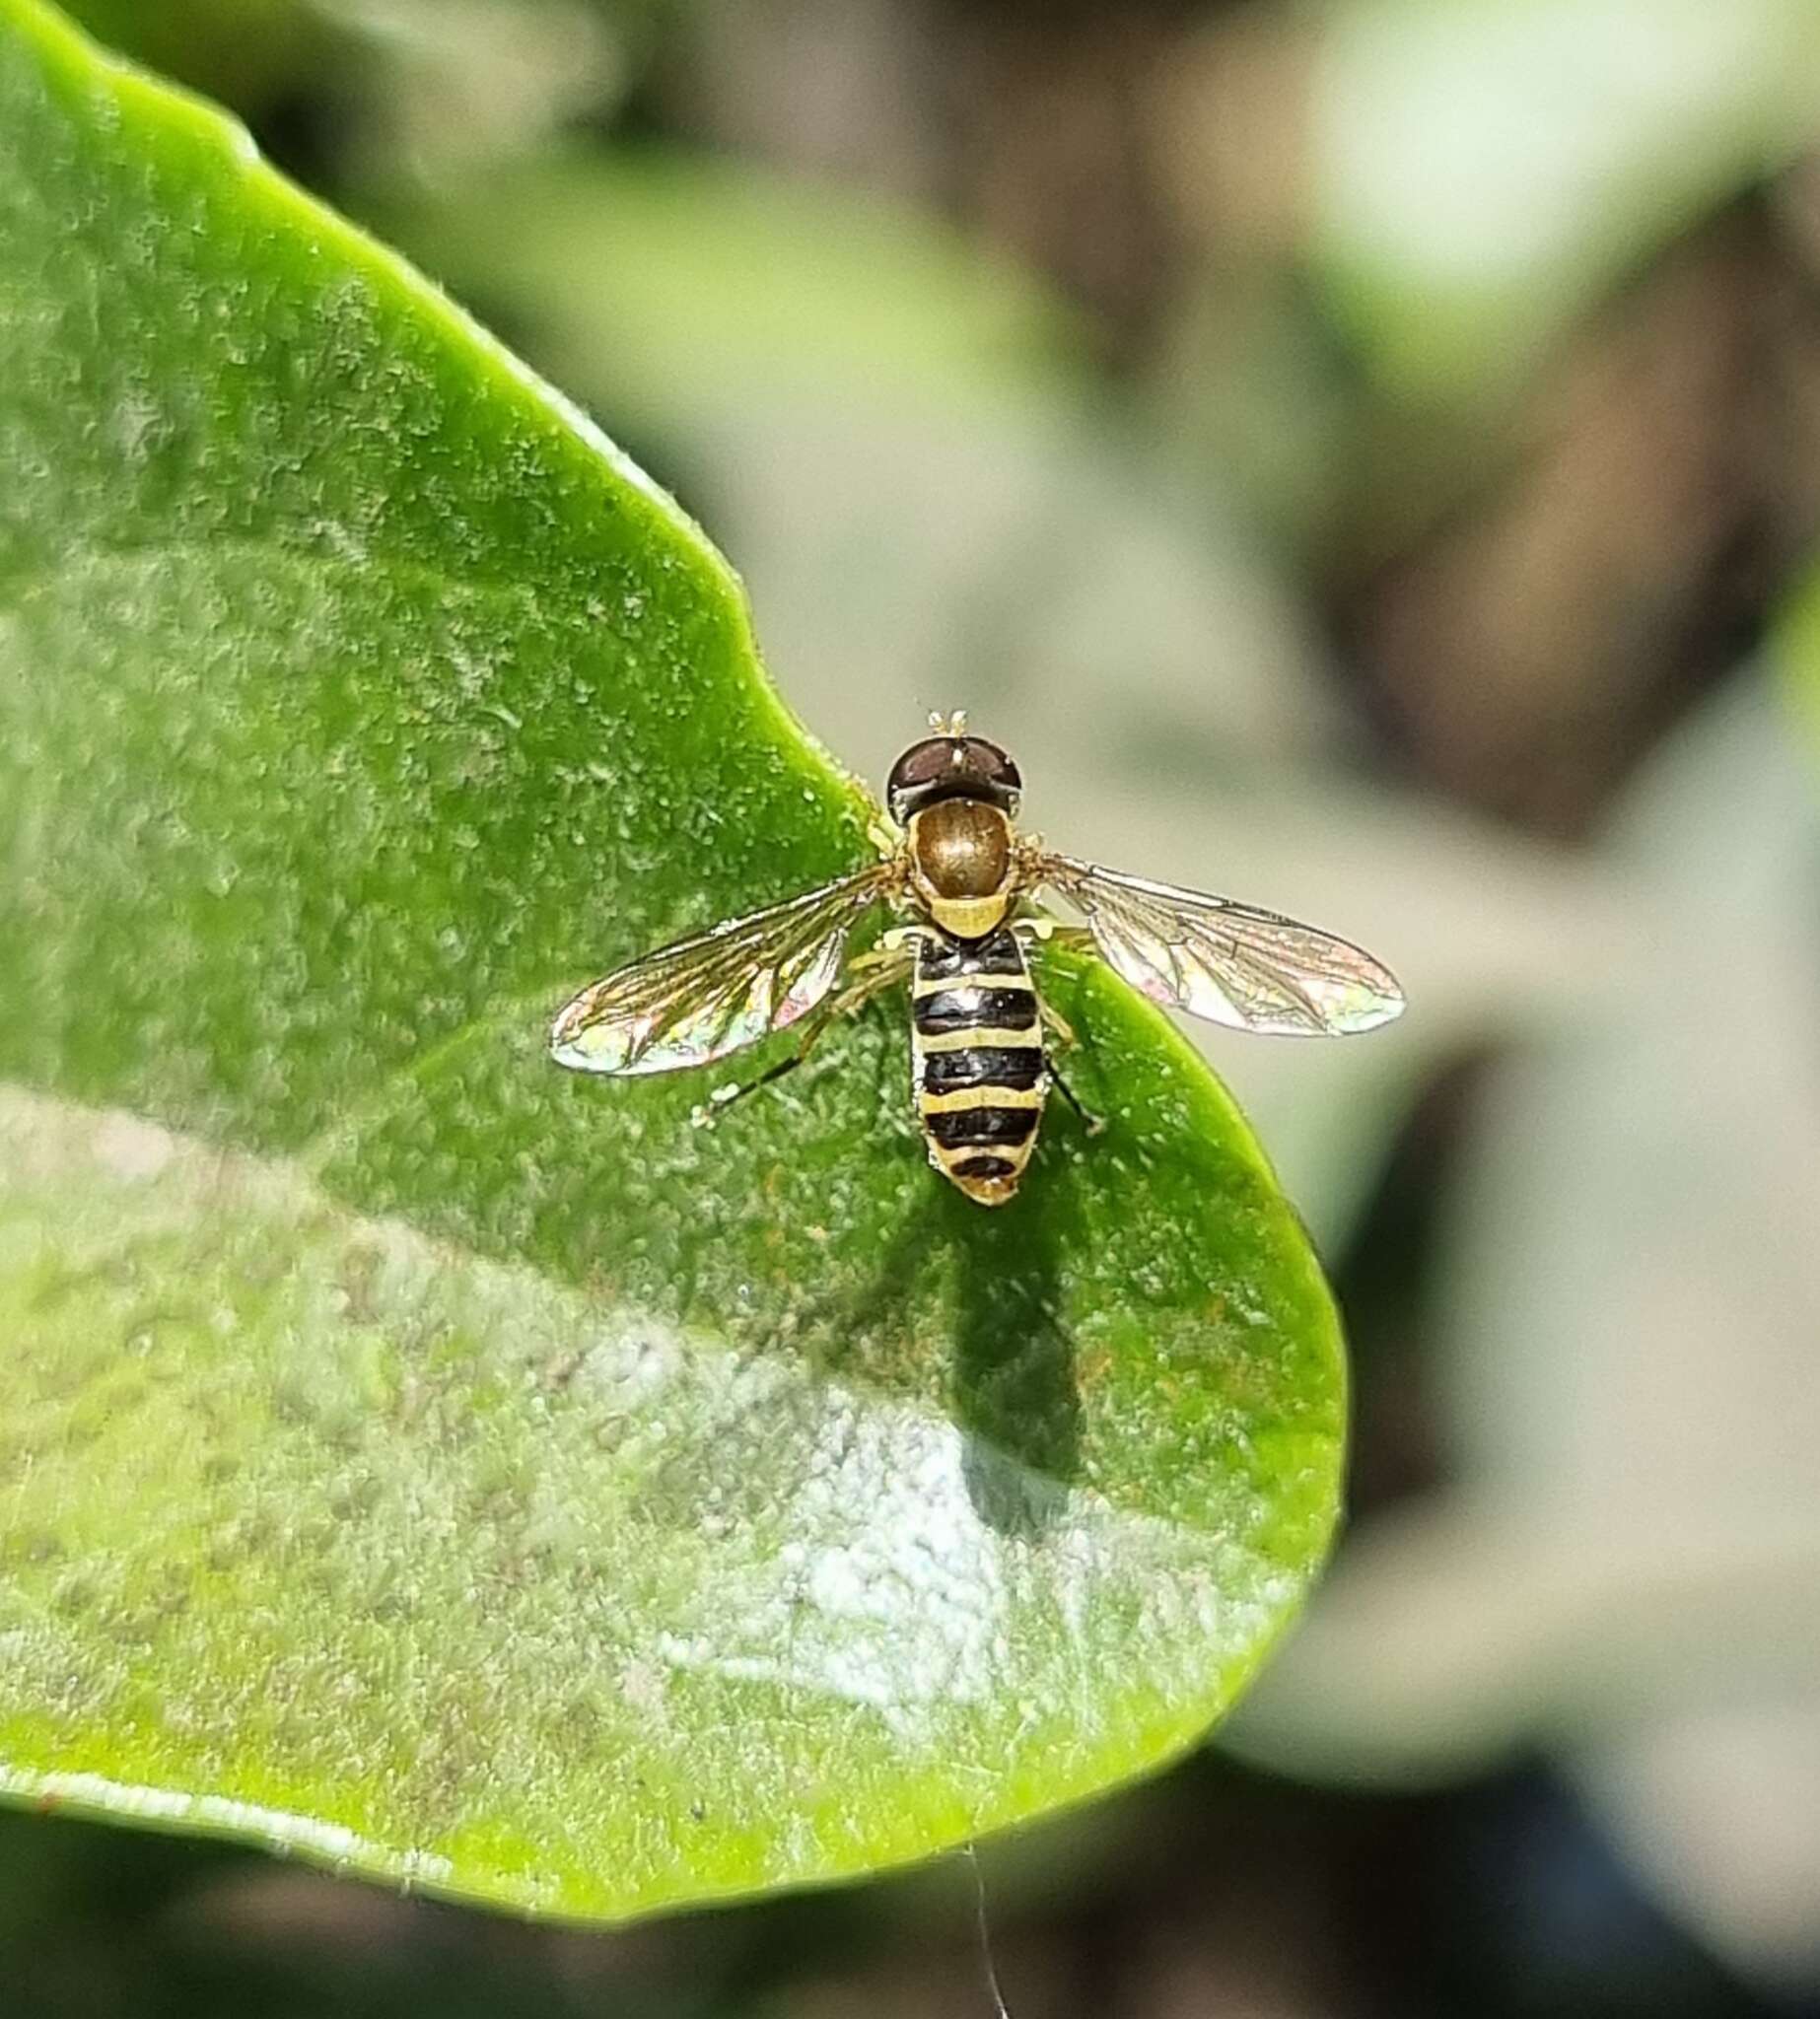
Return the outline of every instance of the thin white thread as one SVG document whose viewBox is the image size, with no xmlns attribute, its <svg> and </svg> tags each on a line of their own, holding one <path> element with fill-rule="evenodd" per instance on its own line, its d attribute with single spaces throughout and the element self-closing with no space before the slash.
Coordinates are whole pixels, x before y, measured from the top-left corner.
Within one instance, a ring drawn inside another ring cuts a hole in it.
<svg viewBox="0 0 1820 2019">
<path fill-rule="evenodd" d="M 991 1944 L 983 1871 L 974 1843 L 968 1842 L 963 1847 L 963 1853 L 971 1866 L 975 1882 L 977 1924 L 986 1984 L 994 2005 L 995 2019 L 1011 2019 L 998 1977 Z"/>
</svg>

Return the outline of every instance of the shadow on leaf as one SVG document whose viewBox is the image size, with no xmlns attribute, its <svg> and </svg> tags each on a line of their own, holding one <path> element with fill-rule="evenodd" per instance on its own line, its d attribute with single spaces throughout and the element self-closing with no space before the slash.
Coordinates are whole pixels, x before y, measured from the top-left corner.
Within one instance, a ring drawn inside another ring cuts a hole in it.
<svg viewBox="0 0 1820 2019">
<path fill-rule="evenodd" d="M 1036 1167 L 1017 1201 L 1008 1209 L 984 1210 L 933 1175 L 888 1239 L 864 1289 L 818 1307 L 814 1326 L 844 1343 L 828 1350 L 829 1368 L 851 1373 L 850 1355 L 856 1343 L 893 1334 L 905 1313 L 936 1287 L 951 1316 L 951 1362 L 944 1385 L 954 1420 L 967 1435 L 966 1474 L 973 1504 L 983 1520 L 1002 1533 L 1038 1534 L 1061 1515 L 1068 1486 L 1080 1476 L 1082 1416 L 1074 1340 L 1062 1316 L 1060 1261 L 1078 1214 L 1072 1165 Z"/>
</svg>

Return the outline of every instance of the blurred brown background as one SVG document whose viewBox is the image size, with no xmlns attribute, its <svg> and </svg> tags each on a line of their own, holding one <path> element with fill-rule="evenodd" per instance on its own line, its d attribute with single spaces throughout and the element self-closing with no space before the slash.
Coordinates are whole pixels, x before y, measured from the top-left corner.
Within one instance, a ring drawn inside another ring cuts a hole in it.
<svg viewBox="0 0 1820 2019">
<path fill-rule="evenodd" d="M 1355 0 L 1348 5 L 885 0 L 87 0 L 97 33 L 236 106 L 278 163 L 423 262 L 675 491 L 745 574 L 778 684 L 842 762 L 875 774 L 932 707 L 963 706 L 1023 762 L 1033 821 L 1070 849 L 1313 916 L 1389 956 L 1415 1007 L 1392 1034 L 1317 1054 L 1213 1034 L 1205 1049 L 1257 1121 L 1336 1273 L 1357 1354 L 1351 1531 L 1306 1625 L 1220 1742 L 1151 1785 L 981 1850 L 998 1968 L 1015 2019 L 1381 2019 L 1820 2012 L 1820 635 L 1808 587 L 1820 504 L 1820 11 L 1807 0 Z M 683 2019 L 990 2014 L 967 1865 L 602 1935 L 554 1932 L 337 1883 L 234 1850 L 0 1815 L 0 2008 L 25 2014 L 622 2014 Z"/>
</svg>

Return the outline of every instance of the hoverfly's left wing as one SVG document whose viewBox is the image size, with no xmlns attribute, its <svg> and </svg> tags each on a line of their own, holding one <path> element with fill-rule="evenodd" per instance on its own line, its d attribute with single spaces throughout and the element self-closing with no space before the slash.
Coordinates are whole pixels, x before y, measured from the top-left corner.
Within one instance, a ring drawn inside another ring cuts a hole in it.
<svg viewBox="0 0 1820 2019">
<path fill-rule="evenodd" d="M 1036 872 L 1083 910 L 1099 950 L 1113 969 L 1152 1000 L 1238 1029 L 1272 1034 L 1342 1035 L 1368 1030 L 1401 1014 L 1406 1001 L 1393 974 L 1361 947 L 1294 920 L 1219 897 L 1150 881 L 1061 856 L 1039 856 Z"/>
<path fill-rule="evenodd" d="M 881 863 L 764 910 L 731 921 L 624 966 L 587 988 L 562 1010 L 551 1030 L 551 1053 L 558 1063 L 583 1071 L 613 1075 L 649 1075 L 707 1064 L 794 1023 L 826 997 L 841 973 L 845 941 L 860 913 L 886 893 L 891 867 Z"/>
</svg>

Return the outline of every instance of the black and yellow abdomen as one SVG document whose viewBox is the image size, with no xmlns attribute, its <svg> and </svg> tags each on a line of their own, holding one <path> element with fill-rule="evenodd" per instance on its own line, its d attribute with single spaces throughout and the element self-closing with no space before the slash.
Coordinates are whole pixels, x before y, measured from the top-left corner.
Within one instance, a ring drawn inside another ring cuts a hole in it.
<svg viewBox="0 0 1820 2019">
<path fill-rule="evenodd" d="M 912 992 L 913 1089 L 931 1162 L 978 1204 L 999 1205 L 1012 1199 L 1032 1152 L 1048 1083 L 1037 998 L 1022 947 L 1007 927 L 976 940 L 958 940 L 928 927 L 921 930 Z"/>
</svg>

